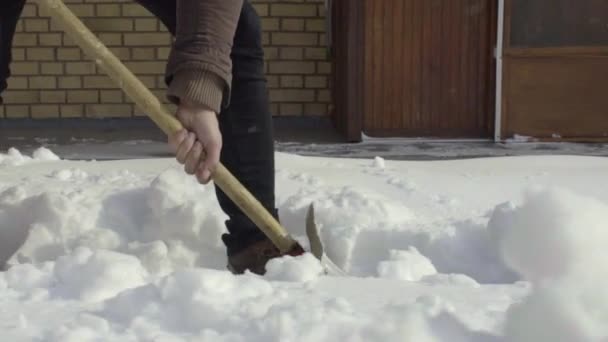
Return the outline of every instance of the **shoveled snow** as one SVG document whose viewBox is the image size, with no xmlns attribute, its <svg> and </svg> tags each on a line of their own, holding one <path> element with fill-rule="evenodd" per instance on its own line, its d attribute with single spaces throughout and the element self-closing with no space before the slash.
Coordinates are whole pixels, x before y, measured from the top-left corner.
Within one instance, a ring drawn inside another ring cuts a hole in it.
<svg viewBox="0 0 608 342">
<path fill-rule="evenodd" d="M 60 160 L 51 150 L 41 148 L 28 157 L 13 148 L 0 156 L 0 263 L 6 264 L 6 271 L 0 273 L 0 341 L 476 341 L 607 341 L 608 335 L 608 183 L 602 181 L 608 171 L 608 159 L 595 157 L 545 156 L 414 162 L 381 159 L 334 159 L 277 153 L 277 200 L 283 225 L 306 246 L 304 220 L 308 206 L 313 202 L 321 237 L 330 257 L 351 274 L 342 278 L 323 275 L 319 262 L 310 254 L 271 260 L 264 278 L 250 273 L 236 277 L 226 270 L 226 259 L 220 237 L 226 217 L 217 204 L 213 185 L 201 186 L 171 159 L 154 159 L 98 162 Z"/>
</svg>

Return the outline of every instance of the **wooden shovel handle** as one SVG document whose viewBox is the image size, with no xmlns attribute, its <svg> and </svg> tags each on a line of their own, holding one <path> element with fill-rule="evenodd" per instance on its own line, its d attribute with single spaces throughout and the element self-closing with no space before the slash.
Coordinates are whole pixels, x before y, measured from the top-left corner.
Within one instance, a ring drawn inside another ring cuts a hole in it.
<svg viewBox="0 0 608 342">
<path fill-rule="evenodd" d="M 172 115 L 167 110 L 153 93 L 108 49 L 72 12 L 61 0 L 37 0 L 39 4 L 44 7 L 63 29 L 98 66 L 105 71 L 112 80 L 168 135 L 172 134 L 184 128 L 180 122 Z M 297 243 L 279 223 L 243 185 L 220 163 L 212 175 L 213 180 L 226 194 L 273 242 L 281 252 L 286 253 L 292 250 Z"/>
</svg>

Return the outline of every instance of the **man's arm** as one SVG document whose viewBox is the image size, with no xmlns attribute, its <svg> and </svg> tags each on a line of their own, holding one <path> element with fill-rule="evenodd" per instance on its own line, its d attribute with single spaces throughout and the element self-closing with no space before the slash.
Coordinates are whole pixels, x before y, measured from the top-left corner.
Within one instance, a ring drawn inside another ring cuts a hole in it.
<svg viewBox="0 0 608 342">
<path fill-rule="evenodd" d="M 234 36 L 244 0 L 177 0 L 177 22 L 175 42 L 169 58 L 166 73 L 167 81 L 169 85 L 167 95 L 172 102 L 177 104 L 181 101 L 186 101 L 191 104 L 203 106 L 217 113 L 221 111 L 222 98 L 230 92 L 232 77 L 232 65 L 230 55 L 232 48 Z"/>
<path fill-rule="evenodd" d="M 201 183 L 209 182 L 213 171 L 219 163 L 222 146 L 222 137 L 216 115 L 221 111 L 224 97 L 230 94 L 232 79 L 232 70 L 231 53 L 237 25 L 243 4 L 243 0 L 177 0 L 177 17 L 176 38 L 169 59 L 166 74 L 168 85 L 168 98 L 174 103 L 178 104 L 177 117 L 186 129 L 169 137 L 168 141 L 176 155 L 176 160 L 183 164 L 187 174 L 195 174 Z M 203 153 L 207 154 L 203 161 Z"/>
</svg>

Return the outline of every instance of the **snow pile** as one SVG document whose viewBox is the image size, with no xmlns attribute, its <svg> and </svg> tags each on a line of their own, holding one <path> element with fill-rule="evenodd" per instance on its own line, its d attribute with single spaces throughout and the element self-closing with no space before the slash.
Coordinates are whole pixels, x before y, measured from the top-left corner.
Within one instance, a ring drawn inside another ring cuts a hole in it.
<svg viewBox="0 0 608 342">
<path fill-rule="evenodd" d="M 304 220 L 309 205 L 314 202 L 316 221 L 328 255 L 352 274 L 344 278 L 325 276 L 318 260 L 309 254 L 271 260 L 263 277 L 249 273 L 237 276 L 227 273 L 225 252 L 221 239 L 226 217 L 217 203 L 213 186 L 199 184 L 170 159 L 103 162 L 60 161 L 23 166 L 23 161 L 52 160 L 52 154 L 40 152 L 30 160 L 14 151 L 0 156 L 3 178 L 0 187 L 0 262 L 7 263 L 8 270 L 0 273 L 0 340 L 13 341 L 334 341 L 423 341 L 444 342 L 596 341 L 608 338 L 608 291 L 608 190 L 596 181 L 608 170 L 608 161 L 596 159 L 549 158 L 537 163 L 525 158 L 459 161 L 445 163 L 317 159 L 277 154 L 277 200 L 283 225 L 300 241 L 304 240 Z M 540 190 L 525 192 L 531 181 L 541 181 Z M 571 192 L 556 189 L 556 185 L 569 187 Z"/>
<path fill-rule="evenodd" d="M 32 156 L 25 156 L 18 150 L 14 148 L 10 148 L 7 154 L 0 154 L 0 166 L 16 166 L 21 165 L 32 162 L 54 161 L 61 160 L 57 155 L 47 148 L 43 147 L 39 147 L 33 152 Z"/>
<path fill-rule="evenodd" d="M 398 279 L 406 281 L 418 281 L 424 277 L 438 273 L 431 261 L 420 253 L 415 247 L 410 247 L 410 249 L 406 251 L 402 251 L 390 250 L 390 260 L 380 262 L 378 266 L 378 275 L 383 278 Z"/>
<path fill-rule="evenodd" d="M 306 253 L 306 254 L 294 257 L 288 256 L 281 258 L 270 260 L 266 267 L 266 277 L 273 280 L 285 281 L 306 282 L 316 280 L 324 271 L 323 267 L 317 259 L 311 253 Z"/>
<path fill-rule="evenodd" d="M 559 190 L 539 190 L 529 193 L 524 204 L 518 207 L 511 204 L 506 204 L 497 209 L 489 226 L 500 235 L 500 247 L 506 263 L 533 284 L 533 292 L 525 302 L 514 305 L 507 315 L 506 334 L 510 341 L 597 341 L 608 337 L 608 263 L 608 205 L 595 199 Z"/>
</svg>

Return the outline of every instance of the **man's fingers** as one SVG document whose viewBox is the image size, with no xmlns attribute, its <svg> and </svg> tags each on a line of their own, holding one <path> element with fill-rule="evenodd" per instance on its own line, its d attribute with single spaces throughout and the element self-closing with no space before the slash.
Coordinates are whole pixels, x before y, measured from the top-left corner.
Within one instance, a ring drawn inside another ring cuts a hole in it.
<svg viewBox="0 0 608 342">
<path fill-rule="evenodd" d="M 183 140 L 187 137 L 187 130 L 183 129 L 182 129 L 172 134 L 171 133 L 168 137 L 168 145 L 170 146 L 171 152 L 175 154 Z"/>
<path fill-rule="evenodd" d="M 203 155 L 203 149 L 202 144 L 197 140 L 192 147 L 192 148 L 188 154 L 185 163 L 185 172 L 191 175 L 195 174 L 197 167 L 201 162 Z"/>
<path fill-rule="evenodd" d="M 186 163 L 186 159 L 196 140 L 196 135 L 193 133 L 188 133 L 188 135 L 186 139 L 182 141 L 182 142 L 179 147 L 176 155 L 176 159 L 182 164 Z"/>
<path fill-rule="evenodd" d="M 216 168 L 220 161 L 221 143 L 209 143 L 205 149 L 206 155 L 205 159 L 201 164 L 197 173 L 197 178 L 201 183 L 206 184 L 210 181 L 211 174 Z"/>
</svg>

